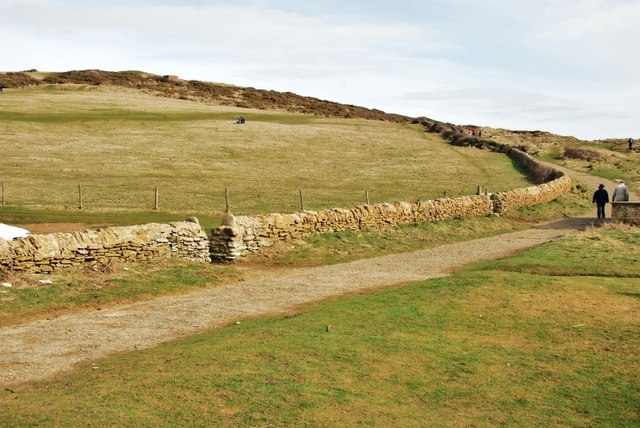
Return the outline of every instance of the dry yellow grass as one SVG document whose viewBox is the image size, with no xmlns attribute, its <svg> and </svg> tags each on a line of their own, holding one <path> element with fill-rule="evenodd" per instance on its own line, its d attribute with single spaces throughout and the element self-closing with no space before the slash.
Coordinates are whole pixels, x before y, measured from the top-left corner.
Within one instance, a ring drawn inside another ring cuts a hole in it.
<svg viewBox="0 0 640 428">
<path fill-rule="evenodd" d="M 234 108 L 152 96 L 130 90 L 73 86 L 53 86 L 41 88 L 6 90 L 0 103 L 1 138 L 3 142 L 3 161 L 0 176 L 5 183 L 7 204 L 57 208 L 78 206 L 78 185 L 83 185 L 83 207 L 96 210 L 153 208 L 154 188 L 159 187 L 160 209 L 174 211 L 221 211 L 224 207 L 224 188 L 229 188 L 233 212 L 239 213 L 299 210 L 298 189 L 303 190 L 307 210 L 364 203 L 364 192 L 369 190 L 371 202 L 435 198 L 447 191 L 449 195 L 472 194 L 478 185 L 494 191 L 529 185 L 505 156 L 468 148 L 451 147 L 435 135 L 426 133 L 418 126 L 357 119 L 338 119 Z M 247 118 L 246 125 L 236 125 L 232 122 L 240 114 Z"/>
</svg>

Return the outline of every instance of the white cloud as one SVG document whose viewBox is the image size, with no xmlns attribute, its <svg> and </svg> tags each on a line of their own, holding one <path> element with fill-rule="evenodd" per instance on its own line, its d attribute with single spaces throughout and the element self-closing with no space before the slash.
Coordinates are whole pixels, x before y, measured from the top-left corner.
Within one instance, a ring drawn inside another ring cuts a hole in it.
<svg viewBox="0 0 640 428">
<path fill-rule="evenodd" d="M 616 74 L 621 73 L 629 75 L 636 74 L 632 69 L 640 66 L 640 57 L 635 53 L 640 39 L 640 30 L 638 24 L 640 20 L 640 2 L 633 0 L 576 0 L 570 1 L 556 0 L 550 2 L 545 11 L 545 26 L 540 32 L 538 38 L 541 43 L 557 55 L 564 55 L 574 61 L 596 62 L 585 66 L 594 66 L 599 69 L 614 67 L 611 71 Z"/>
<path fill-rule="evenodd" d="M 353 1 L 348 3 L 332 0 L 310 3 L 285 0 L 207 1 L 153 1 L 3 0 L 0 4 L 0 38 L 5 42 L 0 60 L 0 70 L 40 69 L 61 70 L 96 68 L 111 70 L 137 69 L 164 74 L 177 74 L 184 78 L 214 81 L 286 91 L 416 116 L 423 115 L 446 121 L 492 126 L 543 129 L 590 138 L 632 135 L 640 108 L 635 96 L 640 92 L 640 81 L 635 70 L 640 64 L 640 56 L 635 54 L 639 38 L 640 2 L 627 0 L 548 0 L 511 2 L 506 0 L 439 0 Z"/>
</svg>

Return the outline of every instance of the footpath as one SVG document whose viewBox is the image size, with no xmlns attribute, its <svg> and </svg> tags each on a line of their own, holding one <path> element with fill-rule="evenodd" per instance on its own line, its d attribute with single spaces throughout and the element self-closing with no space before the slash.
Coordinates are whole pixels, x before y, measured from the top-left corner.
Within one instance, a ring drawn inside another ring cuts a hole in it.
<svg viewBox="0 0 640 428">
<path fill-rule="evenodd" d="M 239 282 L 179 296 L 169 296 L 107 309 L 71 314 L 48 320 L 40 320 L 0 329 L 0 385 L 6 386 L 49 378 L 71 370 L 78 365 L 96 364 L 100 358 L 114 354 L 152 347 L 162 343 L 209 329 L 228 325 L 242 319 L 254 316 L 295 311 L 300 305 L 334 296 L 449 275 L 456 267 L 471 263 L 502 258 L 529 249 L 598 223 L 590 217 L 564 220 L 509 234 L 446 245 L 422 251 L 392 255 L 329 266 L 295 269 L 277 273 L 267 273 L 260 278 Z M 591 186 L 585 179 L 575 177 Z M 605 182 L 609 189 L 613 184 Z"/>
</svg>

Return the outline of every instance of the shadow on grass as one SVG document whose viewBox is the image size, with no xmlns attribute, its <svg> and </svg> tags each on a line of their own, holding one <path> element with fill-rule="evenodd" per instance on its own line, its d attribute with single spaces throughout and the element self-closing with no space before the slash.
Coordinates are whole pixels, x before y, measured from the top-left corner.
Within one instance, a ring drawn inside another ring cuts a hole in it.
<svg viewBox="0 0 640 428">
<path fill-rule="evenodd" d="M 597 228 L 601 227 L 609 222 L 608 219 L 587 218 L 577 217 L 572 218 L 568 218 L 543 224 L 535 227 L 541 229 L 550 229 L 554 230 L 567 229 L 571 229 L 581 231 L 587 230 L 589 227 L 593 227 Z"/>
<path fill-rule="evenodd" d="M 626 291 L 617 293 L 619 295 L 631 297 L 640 299 L 640 292 L 629 291 Z"/>
</svg>

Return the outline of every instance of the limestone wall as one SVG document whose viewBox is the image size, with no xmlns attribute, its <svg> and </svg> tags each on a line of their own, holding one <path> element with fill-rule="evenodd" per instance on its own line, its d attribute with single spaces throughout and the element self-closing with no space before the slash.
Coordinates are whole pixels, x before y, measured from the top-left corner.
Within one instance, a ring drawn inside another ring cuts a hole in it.
<svg viewBox="0 0 640 428">
<path fill-rule="evenodd" d="M 561 177 L 548 183 L 544 183 L 539 185 L 509 190 L 504 192 L 500 192 L 491 195 L 494 205 L 494 212 L 499 214 L 508 212 L 524 206 L 536 205 L 554 200 L 563 195 L 571 191 L 572 185 L 571 179 L 567 176 L 561 176 Z"/>
<path fill-rule="evenodd" d="M 210 261 L 209 250 L 209 239 L 200 225 L 195 220 L 168 224 L 150 224 L 127 227 L 114 227 L 78 232 L 35 235 L 10 241 L 0 239 L 0 271 L 24 271 L 38 273 L 55 272 L 64 269 L 84 267 L 92 264 L 105 265 L 115 261 L 142 261 L 160 257 L 172 257 L 198 261 Z"/>
<path fill-rule="evenodd" d="M 368 229 L 376 229 L 403 224 L 437 221 L 454 218 L 463 218 L 486 215 L 493 213 L 493 204 L 488 195 L 476 195 L 455 198 L 410 202 L 403 202 L 363 205 L 347 209 L 338 209 L 315 211 L 308 211 L 291 214 L 274 214 L 253 217 L 241 216 L 235 217 L 227 224 L 212 230 L 211 255 L 213 260 L 230 261 L 278 241 L 295 239 L 318 233 L 329 233 L 345 231 L 360 231 Z"/>
<path fill-rule="evenodd" d="M 640 202 L 612 202 L 612 216 L 613 220 L 636 226 L 640 226 Z"/>
<path fill-rule="evenodd" d="M 524 206 L 548 202 L 571 190 L 571 180 L 560 172 L 539 163 L 525 153 L 510 147 L 483 142 L 482 147 L 506 153 L 541 180 L 547 180 L 540 185 L 487 195 L 479 195 L 423 201 L 386 203 L 288 214 L 273 214 L 261 216 L 226 216 L 222 226 L 213 229 L 210 241 L 196 220 L 166 224 L 151 224 L 128 227 L 116 227 L 73 233 L 61 233 L 45 235 L 34 235 L 12 241 L 0 240 L 0 271 L 54 272 L 59 270 L 96 264 L 108 264 L 114 261 L 140 261 L 160 257 L 174 257 L 200 261 L 230 261 L 279 241 L 296 239 L 315 234 L 376 229 L 403 224 L 429 222 L 455 218 L 467 218 L 505 212 Z M 619 207 L 619 216 L 637 217 L 637 210 L 627 216 Z"/>
<path fill-rule="evenodd" d="M 571 180 L 561 172 L 540 163 L 527 154 L 509 146 L 503 146 L 492 143 L 483 143 L 485 148 L 502 152 L 513 158 L 529 172 L 536 181 L 543 180 L 549 181 L 539 185 L 486 195 L 481 195 L 412 202 L 401 202 L 358 206 L 353 208 L 303 212 L 291 214 L 272 214 L 264 216 L 229 216 L 222 226 L 212 230 L 211 245 L 211 258 L 216 261 L 231 261 L 279 241 L 295 239 L 318 233 L 330 233 L 344 231 L 359 231 L 403 224 L 437 221 L 454 218 L 467 218 L 495 213 L 505 213 L 520 207 L 548 202 L 570 191 L 572 186 Z"/>
</svg>

